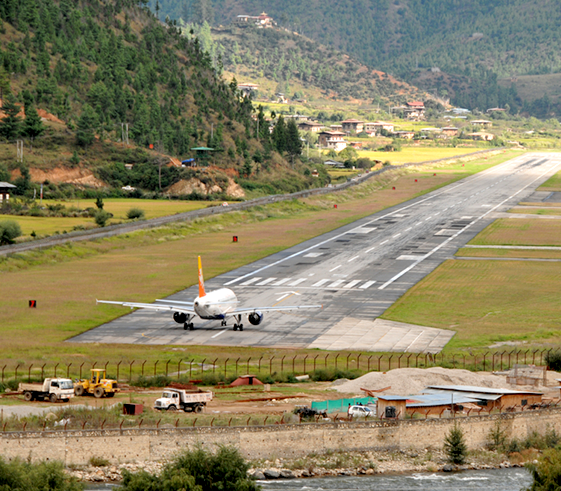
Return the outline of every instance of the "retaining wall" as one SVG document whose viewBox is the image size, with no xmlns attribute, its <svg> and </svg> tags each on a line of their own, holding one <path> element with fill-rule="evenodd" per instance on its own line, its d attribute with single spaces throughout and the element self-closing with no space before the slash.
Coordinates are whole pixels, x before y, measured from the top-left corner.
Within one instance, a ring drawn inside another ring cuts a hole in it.
<svg viewBox="0 0 561 491">
<path fill-rule="evenodd" d="M 520 413 L 507 413 L 465 418 L 389 421 L 376 421 L 365 423 L 338 423 L 229 427 L 179 428 L 26 432 L 5 432 L 0 435 L 0 455 L 7 459 L 18 457 L 35 461 L 46 460 L 58 460 L 66 465 L 73 464 L 84 465 L 93 456 L 106 458 L 112 463 L 156 461 L 170 457 L 180 449 L 191 448 L 198 443 L 208 448 L 223 444 L 236 446 L 247 459 L 302 457 L 312 452 L 378 450 L 441 448 L 446 434 L 456 422 L 461 426 L 469 449 L 484 447 L 488 440 L 489 433 L 499 421 L 508 438 L 524 438 L 536 431 L 543 434 L 550 428 L 561 434 L 561 407 L 543 410 Z"/>
</svg>

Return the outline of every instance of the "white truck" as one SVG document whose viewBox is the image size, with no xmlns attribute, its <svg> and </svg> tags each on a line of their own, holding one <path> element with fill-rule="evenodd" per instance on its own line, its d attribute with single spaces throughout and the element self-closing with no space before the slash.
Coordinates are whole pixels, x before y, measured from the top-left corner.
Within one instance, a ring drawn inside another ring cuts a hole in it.
<svg viewBox="0 0 561 491">
<path fill-rule="evenodd" d="M 185 412 L 190 411 L 199 413 L 207 403 L 211 401 L 213 397 L 213 393 L 210 391 L 193 391 L 171 388 L 165 388 L 161 398 L 158 398 L 155 402 L 154 408 L 159 410 L 175 411 L 182 408 Z"/>
<path fill-rule="evenodd" d="M 18 389 L 19 392 L 23 392 L 24 398 L 27 401 L 38 400 L 43 400 L 47 399 L 54 403 L 60 400 L 67 401 L 74 396 L 74 386 L 72 380 L 65 378 L 46 378 L 43 383 L 20 383 Z"/>
</svg>

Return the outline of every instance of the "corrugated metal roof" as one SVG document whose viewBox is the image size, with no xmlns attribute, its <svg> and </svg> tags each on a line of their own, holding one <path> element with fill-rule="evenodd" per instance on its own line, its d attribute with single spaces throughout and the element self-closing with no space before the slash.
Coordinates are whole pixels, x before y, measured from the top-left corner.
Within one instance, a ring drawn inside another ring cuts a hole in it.
<svg viewBox="0 0 561 491">
<path fill-rule="evenodd" d="M 423 394 L 421 395 L 409 396 L 409 400 L 406 406 L 409 407 L 422 407 L 443 406 L 471 403 L 477 404 L 480 400 L 460 394 L 445 392 L 441 392 L 439 393 Z"/>
<path fill-rule="evenodd" d="M 479 392 L 470 392 L 458 391 L 458 392 L 447 390 L 431 389 L 427 389 L 424 393 L 437 394 L 444 394 L 444 393 L 448 394 L 452 392 L 458 395 L 458 397 L 462 396 L 474 398 L 480 400 L 495 401 L 501 398 L 503 394 L 487 394 Z"/>
<path fill-rule="evenodd" d="M 411 396 L 388 395 L 387 395 L 379 395 L 376 397 L 380 400 L 391 401 L 407 401 Z"/>
<path fill-rule="evenodd" d="M 449 391 L 467 392 L 471 392 L 484 394 L 513 395 L 517 394 L 522 395 L 528 394 L 537 395 L 543 395 L 543 393 L 539 392 L 523 391 L 519 391 L 507 389 L 498 389 L 485 387 L 475 386 L 453 385 L 444 385 L 442 386 L 428 386 L 427 389 L 433 389 Z"/>
<path fill-rule="evenodd" d="M 5 182 L 0 182 L 0 187 L 16 188 L 16 186 L 12 184 Z"/>
</svg>

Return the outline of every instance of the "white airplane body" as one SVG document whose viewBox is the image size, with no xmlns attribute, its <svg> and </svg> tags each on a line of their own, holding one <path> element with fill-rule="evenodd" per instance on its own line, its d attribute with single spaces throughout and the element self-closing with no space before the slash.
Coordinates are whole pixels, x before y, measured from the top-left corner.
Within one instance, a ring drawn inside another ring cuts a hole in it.
<svg viewBox="0 0 561 491">
<path fill-rule="evenodd" d="M 199 296 L 192 302 L 156 299 L 156 303 L 152 304 L 98 300 L 95 302 L 100 303 L 121 305 L 126 307 L 169 312 L 173 312 L 173 321 L 184 325 L 184 329 L 194 330 L 192 319 L 197 316 L 205 320 L 222 320 L 221 325 L 226 327 L 228 318 L 235 318 L 234 330 L 244 330 L 241 321 L 242 316 L 246 315 L 251 325 L 259 325 L 264 317 L 263 312 L 286 311 L 304 309 L 313 309 L 322 308 L 322 305 L 270 307 L 237 308 L 238 301 L 234 292 L 226 287 L 210 292 L 205 292 L 201 261 L 200 255 L 198 259 L 199 287 Z"/>
</svg>

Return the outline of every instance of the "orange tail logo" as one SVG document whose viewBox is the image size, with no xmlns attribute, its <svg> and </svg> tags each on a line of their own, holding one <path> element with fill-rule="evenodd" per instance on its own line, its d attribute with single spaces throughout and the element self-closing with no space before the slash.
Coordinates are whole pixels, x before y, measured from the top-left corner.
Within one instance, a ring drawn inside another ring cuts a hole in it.
<svg viewBox="0 0 561 491">
<path fill-rule="evenodd" d="M 199 297 L 203 297 L 206 295 L 204 287 L 204 281 L 202 267 L 201 258 L 202 257 L 198 256 L 198 272 L 199 292 Z"/>
</svg>

